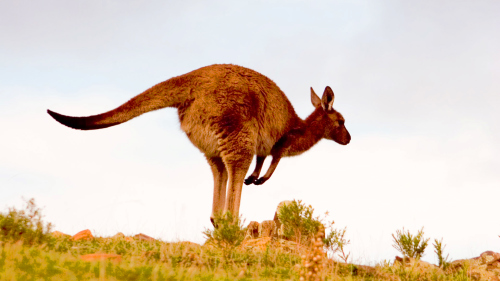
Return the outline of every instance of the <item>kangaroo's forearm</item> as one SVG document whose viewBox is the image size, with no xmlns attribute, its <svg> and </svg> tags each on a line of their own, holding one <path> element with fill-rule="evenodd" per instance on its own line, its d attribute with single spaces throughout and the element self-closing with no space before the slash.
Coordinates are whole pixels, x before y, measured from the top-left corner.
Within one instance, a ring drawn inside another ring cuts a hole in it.
<svg viewBox="0 0 500 281">
<path fill-rule="evenodd" d="M 260 185 L 267 181 L 272 175 L 276 169 L 281 158 L 280 156 L 275 157 L 274 155 L 273 158 L 269 168 L 265 175 L 257 180 L 255 183 L 256 185 Z"/>
<path fill-rule="evenodd" d="M 255 169 L 251 175 L 246 179 L 245 179 L 244 183 L 247 185 L 249 185 L 255 182 L 258 178 L 260 174 L 266 156 L 257 156 L 256 159 L 256 165 Z"/>
</svg>

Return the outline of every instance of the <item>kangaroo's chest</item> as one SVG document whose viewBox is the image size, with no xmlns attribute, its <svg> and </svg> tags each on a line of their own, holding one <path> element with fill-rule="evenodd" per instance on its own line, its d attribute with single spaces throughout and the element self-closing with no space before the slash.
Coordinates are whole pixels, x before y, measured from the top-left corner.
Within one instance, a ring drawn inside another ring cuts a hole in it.
<svg viewBox="0 0 500 281">
<path fill-rule="evenodd" d="M 258 135 L 256 145 L 256 150 L 255 154 L 261 156 L 266 156 L 271 155 L 271 151 L 276 142 L 277 138 L 277 136 L 271 132 L 267 131 L 261 130 Z"/>
</svg>

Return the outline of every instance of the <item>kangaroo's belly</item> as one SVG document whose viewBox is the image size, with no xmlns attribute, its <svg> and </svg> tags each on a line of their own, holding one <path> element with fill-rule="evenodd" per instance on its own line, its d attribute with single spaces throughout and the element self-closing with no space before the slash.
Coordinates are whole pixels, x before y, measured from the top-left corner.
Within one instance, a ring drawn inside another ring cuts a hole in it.
<svg viewBox="0 0 500 281">
<path fill-rule="evenodd" d="M 221 134 L 219 126 L 210 126 L 208 120 L 193 120 L 193 118 L 188 118 L 181 121 L 181 128 L 186 134 L 190 141 L 204 154 L 209 157 L 220 157 L 221 143 L 224 143 L 223 135 L 227 135 L 227 137 L 235 135 L 230 132 L 226 132 Z M 263 131 L 260 131 L 253 140 L 246 140 L 242 143 L 252 144 L 252 149 L 256 155 L 263 156 L 271 155 L 271 151 L 278 138 L 271 133 Z"/>
<path fill-rule="evenodd" d="M 181 128 L 186 134 L 190 141 L 203 153 L 209 157 L 219 156 L 218 142 L 217 138 L 216 133 L 207 126 L 199 125 L 201 124 L 195 124 L 188 122 L 181 122 Z"/>
<path fill-rule="evenodd" d="M 215 131 L 205 126 L 192 125 L 184 123 L 180 125 L 183 131 L 184 131 L 191 142 L 204 154 L 209 157 L 220 157 L 220 142 L 221 144 L 220 136 Z M 271 151 L 275 143 L 275 141 L 269 138 L 260 137 L 255 141 L 254 152 L 255 155 L 264 156 L 271 155 Z"/>
</svg>

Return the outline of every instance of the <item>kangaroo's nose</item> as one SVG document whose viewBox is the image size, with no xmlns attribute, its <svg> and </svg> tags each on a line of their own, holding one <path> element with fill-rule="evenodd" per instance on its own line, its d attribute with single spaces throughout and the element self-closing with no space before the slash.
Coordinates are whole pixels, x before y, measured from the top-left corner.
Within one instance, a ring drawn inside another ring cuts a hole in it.
<svg viewBox="0 0 500 281">
<path fill-rule="evenodd" d="M 347 134 L 347 135 L 343 144 L 344 145 L 346 145 L 350 143 L 351 137 L 348 131 Z"/>
</svg>

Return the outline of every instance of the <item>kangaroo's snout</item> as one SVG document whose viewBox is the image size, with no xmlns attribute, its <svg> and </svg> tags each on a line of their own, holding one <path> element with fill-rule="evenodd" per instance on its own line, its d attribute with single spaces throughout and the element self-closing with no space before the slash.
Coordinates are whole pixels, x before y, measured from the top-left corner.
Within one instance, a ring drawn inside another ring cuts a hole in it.
<svg viewBox="0 0 500 281">
<path fill-rule="evenodd" d="M 331 139 L 338 143 L 342 145 L 346 145 L 350 143 L 351 137 L 347 129 L 343 126 L 341 126 L 334 130 L 332 134 L 331 135 Z"/>
<path fill-rule="evenodd" d="M 350 143 L 351 137 L 348 131 L 346 135 L 344 138 L 341 142 L 337 142 L 342 145 L 346 145 Z"/>
</svg>

